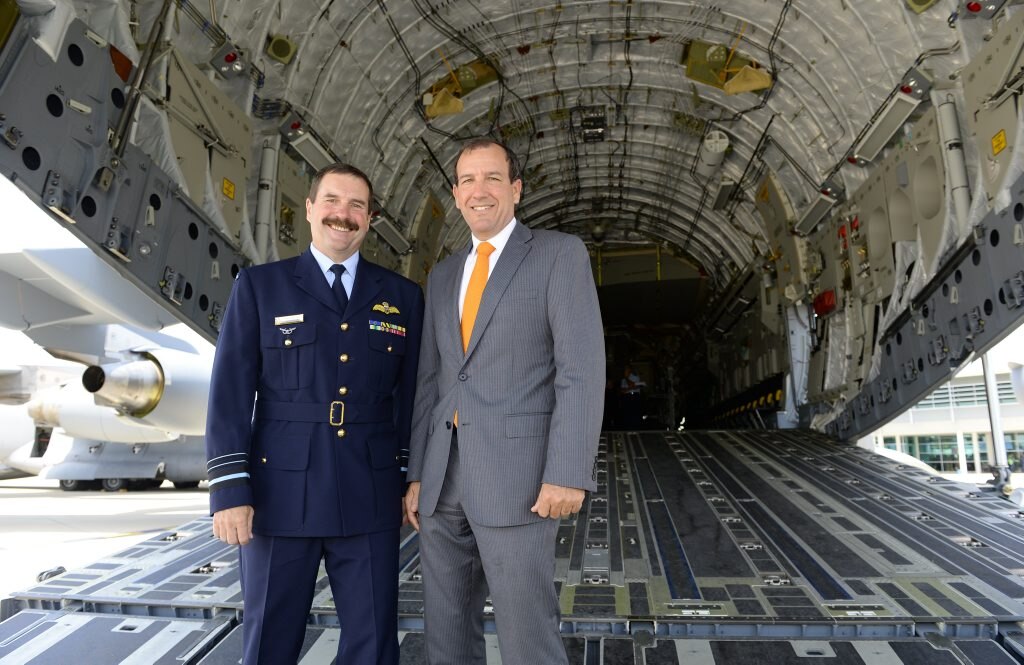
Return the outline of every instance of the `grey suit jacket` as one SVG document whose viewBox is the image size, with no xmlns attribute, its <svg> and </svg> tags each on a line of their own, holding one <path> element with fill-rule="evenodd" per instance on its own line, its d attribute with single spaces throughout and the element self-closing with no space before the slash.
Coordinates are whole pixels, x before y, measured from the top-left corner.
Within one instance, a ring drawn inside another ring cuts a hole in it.
<svg viewBox="0 0 1024 665">
<path fill-rule="evenodd" d="M 472 521 L 487 526 L 512 526 L 542 519 L 530 512 L 542 482 L 590 490 L 595 489 L 595 460 L 602 419 L 605 373 L 603 328 L 588 252 L 578 237 L 556 232 L 530 229 L 514 221 L 516 226 L 488 279 L 467 352 L 462 351 L 458 297 L 469 246 L 439 263 L 429 275 L 407 480 L 421 482 L 419 513 L 430 516 L 437 504 L 449 457 L 453 413 L 458 410 L 459 428 L 460 487 L 463 509 Z"/>
</svg>

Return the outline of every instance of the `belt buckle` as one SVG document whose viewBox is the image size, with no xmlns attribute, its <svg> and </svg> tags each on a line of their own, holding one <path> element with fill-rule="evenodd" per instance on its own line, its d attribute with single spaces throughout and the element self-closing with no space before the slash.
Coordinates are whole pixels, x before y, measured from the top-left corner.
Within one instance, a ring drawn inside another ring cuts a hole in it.
<svg viewBox="0 0 1024 665">
<path fill-rule="evenodd" d="M 337 427 L 344 424 L 345 406 L 344 401 L 332 401 L 330 405 L 329 416 L 329 425 Z M 334 421 L 336 407 L 340 407 L 340 419 L 336 422 Z"/>
</svg>

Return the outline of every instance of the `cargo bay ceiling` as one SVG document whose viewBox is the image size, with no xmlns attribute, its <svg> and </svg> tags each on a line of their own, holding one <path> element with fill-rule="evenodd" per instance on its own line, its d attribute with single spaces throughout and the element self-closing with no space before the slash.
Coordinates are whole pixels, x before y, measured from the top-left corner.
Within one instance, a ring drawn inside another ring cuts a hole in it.
<svg viewBox="0 0 1024 665">
<path fill-rule="evenodd" d="M 687 407 L 719 423 L 771 414 L 848 439 L 890 418 L 941 383 L 960 362 L 992 345 L 1024 315 L 1024 277 L 1016 251 L 1024 245 L 1024 201 L 1017 202 L 1019 95 L 1024 79 L 1024 11 L 1019 0 L 870 1 L 740 0 L 711 6 L 685 2 L 553 3 L 487 0 L 334 2 L 23 0 L 13 42 L 34 56 L 0 61 L 0 85 L 13 92 L 5 109 L 18 152 L 0 153 L 0 167 L 27 192 L 44 192 L 41 204 L 118 271 L 213 342 L 234 275 L 243 265 L 297 255 L 310 241 L 303 210 L 311 172 L 336 158 L 351 162 L 371 175 L 380 212 L 362 249 L 368 258 L 423 282 L 434 262 L 466 245 L 469 235 L 449 192 L 460 140 L 486 134 L 503 140 L 521 156 L 525 193 L 517 214 L 528 226 L 574 232 L 592 248 L 612 366 L 643 354 L 692 382 Z"/>
<path fill-rule="evenodd" d="M 767 169 L 777 173 L 799 217 L 825 187 L 834 196 L 857 188 L 865 171 L 847 162 L 859 133 L 917 65 L 927 66 L 940 81 L 959 67 L 961 30 L 946 23 L 956 3 L 828 0 L 738 0 L 713 4 L 674 1 L 544 2 L 525 0 L 352 0 L 309 1 L 215 0 L 209 3 L 175 3 L 164 35 L 199 62 L 215 61 L 234 46 L 254 75 L 238 77 L 235 94 L 243 107 L 252 92 L 254 137 L 277 130 L 283 121 L 310 133 L 337 156 L 368 171 L 383 212 L 410 241 L 428 235 L 412 221 L 429 194 L 444 207 L 443 228 L 428 230 L 437 240 L 427 264 L 460 246 L 469 238 L 449 195 L 457 139 L 486 134 L 505 140 L 521 157 L 525 190 L 518 216 L 530 226 L 571 232 L 606 248 L 646 244 L 681 259 L 707 278 L 711 293 L 720 293 L 738 275 L 757 267 L 770 252 L 767 232 L 754 207 L 755 190 Z M 142 44 L 160 3 L 121 3 L 117 12 Z M 697 164 L 723 157 L 721 165 L 703 172 Z M 718 146 L 701 156 L 701 144 Z M 98 12 L 95 2 L 78 13 Z"/>
</svg>

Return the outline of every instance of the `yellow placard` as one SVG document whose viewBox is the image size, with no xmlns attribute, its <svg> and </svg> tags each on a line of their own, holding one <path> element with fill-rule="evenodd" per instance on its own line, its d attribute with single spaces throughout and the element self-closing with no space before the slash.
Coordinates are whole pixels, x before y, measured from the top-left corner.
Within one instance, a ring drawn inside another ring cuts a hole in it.
<svg viewBox="0 0 1024 665">
<path fill-rule="evenodd" d="M 1007 147 L 1006 129 L 1000 131 L 994 135 L 991 141 L 993 153 L 993 156 L 997 155 Z"/>
<path fill-rule="evenodd" d="M 222 193 L 231 200 L 235 200 L 235 184 L 231 181 L 224 177 L 222 184 Z"/>
</svg>

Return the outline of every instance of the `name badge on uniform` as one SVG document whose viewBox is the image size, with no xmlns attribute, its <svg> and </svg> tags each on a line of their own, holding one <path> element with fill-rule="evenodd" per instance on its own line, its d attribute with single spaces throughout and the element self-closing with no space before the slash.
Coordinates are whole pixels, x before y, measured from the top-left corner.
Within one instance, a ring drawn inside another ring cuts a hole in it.
<svg viewBox="0 0 1024 665">
<path fill-rule="evenodd" d="M 274 326 L 280 326 L 297 323 L 304 323 L 304 314 L 297 314 L 282 316 L 275 317 L 274 322 Z"/>
</svg>

